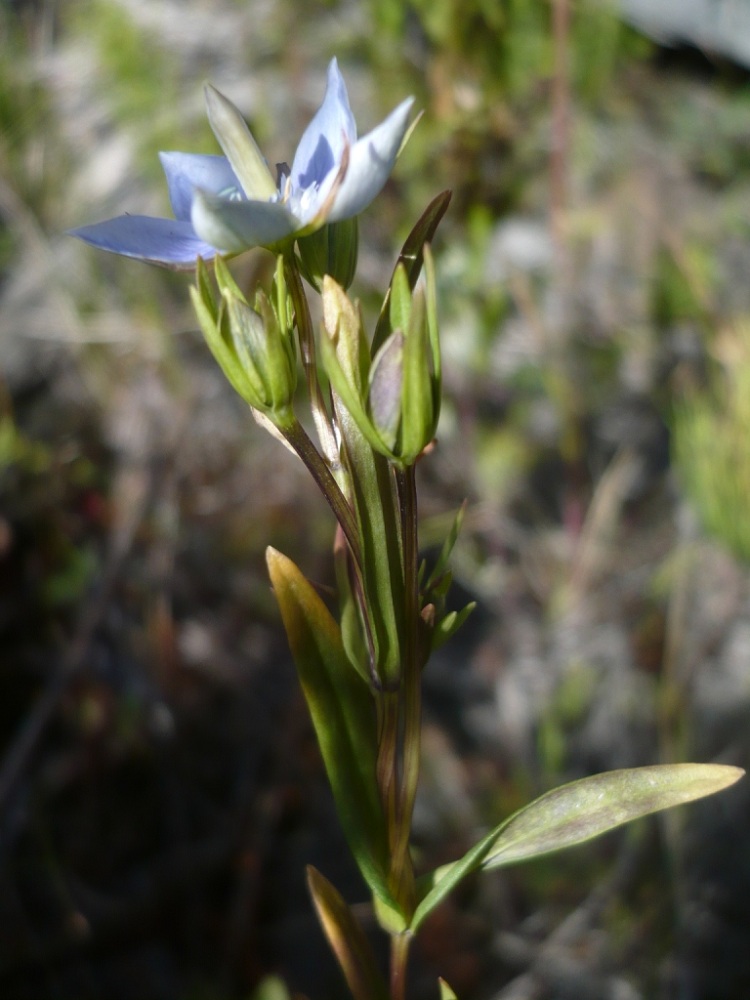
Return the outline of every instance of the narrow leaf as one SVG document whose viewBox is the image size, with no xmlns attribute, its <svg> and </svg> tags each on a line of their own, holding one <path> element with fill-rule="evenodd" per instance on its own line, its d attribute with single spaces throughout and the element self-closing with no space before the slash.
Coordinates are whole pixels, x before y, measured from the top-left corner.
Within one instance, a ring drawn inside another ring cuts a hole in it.
<svg viewBox="0 0 750 1000">
<path fill-rule="evenodd" d="M 446 190 L 434 198 L 410 232 L 403 246 L 396 265 L 403 264 L 405 268 L 410 287 L 414 288 L 421 272 L 423 257 L 424 244 L 432 242 L 439 224 L 447 210 L 451 197 L 451 192 Z M 384 300 L 372 342 L 372 351 L 373 355 L 380 347 L 391 331 L 390 320 L 390 290 Z"/>
<path fill-rule="evenodd" d="M 428 592 L 434 588 L 447 569 L 452 552 L 460 533 L 468 501 L 464 501 L 455 516 L 453 523 L 444 543 L 434 568 L 430 574 L 424 590 Z"/>
<path fill-rule="evenodd" d="M 339 628 L 316 592 L 291 560 L 269 547 L 267 554 L 268 568 L 302 686 L 308 705 L 344 832 L 363 875 L 373 891 L 392 904 L 386 885 L 386 832 L 376 781 L 376 737 L 373 699 L 367 686 L 349 662 L 343 647 Z"/>
<path fill-rule="evenodd" d="M 612 771 L 579 780 L 550 791 L 508 818 L 478 843 L 460 860 L 435 871 L 426 881 L 429 888 L 416 910 L 410 929 L 415 931 L 430 912 L 466 875 L 477 868 L 490 869 L 539 856 L 582 843 L 635 819 L 716 793 L 735 783 L 745 772 L 740 768 L 723 765 L 699 764 L 660 765 Z"/>
<path fill-rule="evenodd" d="M 332 884 L 312 866 L 307 867 L 308 885 L 319 920 L 355 1000 L 388 1000 L 388 992 L 379 971 L 370 945 L 352 911 Z"/>
<path fill-rule="evenodd" d="M 436 625 L 432 635 L 432 645 L 431 647 L 433 652 L 439 648 L 453 636 L 460 628 L 476 608 L 476 602 L 471 602 L 459 611 L 454 611 L 450 612 Z"/>
<path fill-rule="evenodd" d="M 440 1000 L 457 1000 L 456 994 L 446 981 L 440 977 L 438 981 L 440 993 Z"/>
</svg>

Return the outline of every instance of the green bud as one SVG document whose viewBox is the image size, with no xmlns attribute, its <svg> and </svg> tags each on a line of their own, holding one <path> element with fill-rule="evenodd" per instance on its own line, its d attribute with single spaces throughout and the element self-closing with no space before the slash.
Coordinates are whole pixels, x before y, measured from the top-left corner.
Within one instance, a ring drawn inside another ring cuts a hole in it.
<svg viewBox="0 0 750 1000">
<path fill-rule="evenodd" d="M 323 316 L 324 338 L 334 350 L 343 374 L 353 389 L 361 394 L 367 384 L 369 365 L 369 350 L 359 303 L 352 303 L 345 291 L 330 275 L 323 278 L 322 295 Z"/>
<path fill-rule="evenodd" d="M 205 266 L 199 261 L 197 272 L 197 286 L 190 291 L 198 319 L 211 351 L 233 387 L 251 407 L 268 417 L 275 426 L 284 429 L 294 421 L 292 405 L 297 376 L 297 365 L 291 328 L 286 324 L 287 312 L 285 302 L 281 322 L 279 314 L 283 296 L 279 291 L 277 272 L 276 310 L 262 291 L 256 295 L 256 309 L 250 306 L 221 258 L 217 257 L 215 267 L 216 281 L 220 295 L 218 301 L 214 297 Z"/>
<path fill-rule="evenodd" d="M 433 273 L 429 249 L 425 247 L 427 294 L 421 289 L 412 292 L 404 266 L 400 264 L 395 270 L 390 290 L 390 323 L 393 330 L 374 359 L 370 379 L 369 411 L 377 430 L 391 453 L 392 460 L 406 466 L 412 465 L 434 436 L 439 413 L 440 397 L 438 344 L 434 304 Z"/>
<path fill-rule="evenodd" d="M 324 335 L 321 341 L 321 355 L 334 391 L 372 447 L 391 461 L 402 467 L 412 465 L 434 436 L 440 408 L 440 363 L 432 259 L 425 245 L 426 289 L 412 292 L 403 264 L 396 268 L 389 293 L 390 333 L 370 363 L 359 311 L 331 278 L 325 278 L 323 286 Z"/>
<path fill-rule="evenodd" d="M 358 252 L 358 221 L 354 218 L 327 224 L 309 235 L 297 240 L 303 274 L 313 287 L 320 291 L 325 276 L 330 276 L 344 289 L 348 289 L 352 282 L 356 271 Z"/>
</svg>

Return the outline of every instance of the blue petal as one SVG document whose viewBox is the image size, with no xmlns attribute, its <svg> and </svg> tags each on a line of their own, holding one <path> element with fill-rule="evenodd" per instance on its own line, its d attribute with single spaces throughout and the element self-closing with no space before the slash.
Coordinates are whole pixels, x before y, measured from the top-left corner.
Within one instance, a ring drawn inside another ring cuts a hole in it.
<svg viewBox="0 0 750 1000">
<path fill-rule="evenodd" d="M 377 196 L 385 184 L 392 170 L 403 139 L 408 127 L 410 110 L 414 99 L 409 97 L 399 105 L 382 123 L 355 143 L 351 149 L 348 169 L 334 200 L 333 207 L 328 217 L 329 223 L 357 216 Z"/>
<path fill-rule="evenodd" d="M 228 193 L 235 190 L 240 196 L 242 188 L 226 157 L 214 155 L 204 155 L 179 152 L 161 152 L 159 156 L 166 176 L 173 213 L 178 220 L 189 220 L 194 191 L 198 187 L 215 194 Z"/>
<path fill-rule="evenodd" d="M 223 253 L 239 253 L 250 248 L 259 246 L 270 247 L 288 238 L 301 227 L 299 220 L 292 214 L 283 202 L 249 201 L 235 201 L 200 190 L 196 190 L 192 208 L 192 221 L 195 231 Z"/>
<path fill-rule="evenodd" d="M 356 124 L 350 108 L 346 86 L 334 57 L 328 68 L 326 93 L 323 102 L 303 134 L 295 154 L 291 170 L 291 181 L 294 189 L 304 189 L 321 182 L 331 169 L 339 165 L 345 145 L 352 145 L 356 140 Z"/>
<path fill-rule="evenodd" d="M 69 234 L 79 238 L 95 247 L 129 257 L 179 270 L 192 268 L 199 256 L 208 260 L 216 255 L 216 249 L 198 238 L 191 224 L 183 220 L 179 221 L 150 217 L 125 215 L 100 223 L 71 230 Z"/>
</svg>

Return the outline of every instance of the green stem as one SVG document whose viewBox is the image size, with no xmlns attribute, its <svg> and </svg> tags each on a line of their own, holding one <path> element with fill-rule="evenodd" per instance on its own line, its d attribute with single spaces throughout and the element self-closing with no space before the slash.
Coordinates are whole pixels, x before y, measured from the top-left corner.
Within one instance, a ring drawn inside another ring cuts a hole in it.
<svg viewBox="0 0 750 1000">
<path fill-rule="evenodd" d="M 415 472 L 414 465 L 402 470 L 397 470 L 396 474 L 402 521 L 402 533 L 404 557 L 404 580 L 405 624 L 403 678 L 404 715 L 403 730 L 403 769 L 400 810 L 403 826 L 410 828 L 420 766 L 421 700 L 421 678 L 423 663 L 423 652 L 420 646 L 420 629 L 418 579 L 418 511 Z"/>
<path fill-rule="evenodd" d="M 400 776 L 396 809 L 398 838 L 395 847 L 392 867 L 399 872 L 413 894 L 413 875 L 409 850 L 412 818 L 420 767 L 421 733 L 421 684 L 422 660 L 419 637 L 417 493 L 414 466 L 395 470 L 401 520 L 401 533 L 403 550 L 404 594 L 404 620 L 403 651 L 400 700 Z M 416 905 L 412 896 L 408 905 Z"/>
</svg>

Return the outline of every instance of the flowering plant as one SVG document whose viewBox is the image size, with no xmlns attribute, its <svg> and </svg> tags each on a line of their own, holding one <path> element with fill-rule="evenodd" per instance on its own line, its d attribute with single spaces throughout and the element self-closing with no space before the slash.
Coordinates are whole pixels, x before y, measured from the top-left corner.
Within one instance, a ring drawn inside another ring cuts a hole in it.
<svg viewBox="0 0 750 1000">
<path fill-rule="evenodd" d="M 328 224 L 353 219 L 377 196 L 389 176 L 407 129 L 413 99 L 405 99 L 381 124 L 359 140 L 347 92 L 335 58 L 329 65 L 325 98 L 300 140 L 290 168 L 282 163 L 274 177 L 237 108 L 215 88 L 206 86 L 206 102 L 209 121 L 225 156 L 164 152 L 160 154 L 175 220 L 129 214 L 73 230 L 72 234 L 101 249 L 180 270 L 194 268 L 198 258 L 212 259 L 217 252 L 235 254 L 257 246 L 280 249 Z"/>
<path fill-rule="evenodd" d="M 335 60 L 329 65 L 326 97 L 303 136 L 290 168 L 282 166 L 275 181 L 236 108 L 215 90 L 207 89 L 209 118 L 225 157 L 162 154 L 176 221 L 128 216 L 73 231 L 75 236 L 104 249 L 175 268 L 196 267 L 192 299 L 198 320 L 214 358 L 260 422 L 300 457 L 324 495 L 336 519 L 334 557 L 339 593 L 337 618 L 291 559 L 269 548 L 268 568 L 346 837 L 371 895 L 376 918 L 391 940 L 390 976 L 386 983 L 352 909 L 320 871 L 308 869 L 309 886 L 320 920 L 356 1000 L 403 1000 L 409 945 L 431 911 L 471 872 L 496 868 L 581 843 L 637 817 L 719 791 L 739 778 L 739 768 L 699 764 L 656 766 L 604 773 L 553 790 L 497 824 L 462 858 L 431 872 L 417 873 L 410 847 L 411 823 L 420 767 L 421 676 L 432 651 L 449 639 L 473 610 L 446 611 L 450 556 L 462 524 L 460 511 L 433 567 L 420 566 L 415 464 L 431 449 L 440 413 L 441 381 L 437 282 L 430 246 L 451 197 L 440 193 L 420 216 L 400 252 L 374 331 L 368 334 L 360 308 L 346 293 L 356 269 L 356 217 L 385 185 L 407 130 L 412 100 L 405 100 L 374 130 L 358 141 L 346 90 Z M 272 285 L 247 297 L 235 282 L 223 257 L 257 246 L 269 247 L 278 257 Z M 296 415 L 299 360 L 307 383 L 307 399 L 318 440 L 315 444 Z M 322 328 L 315 332 L 303 276 L 321 293 Z"/>
</svg>

